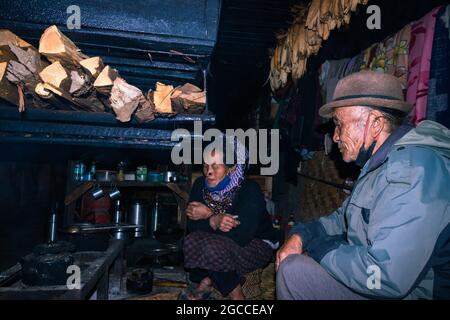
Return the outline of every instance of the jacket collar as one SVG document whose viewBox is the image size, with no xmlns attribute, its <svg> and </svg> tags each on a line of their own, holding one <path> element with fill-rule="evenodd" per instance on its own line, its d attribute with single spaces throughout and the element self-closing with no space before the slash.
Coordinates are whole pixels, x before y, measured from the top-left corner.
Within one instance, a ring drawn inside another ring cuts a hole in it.
<svg viewBox="0 0 450 320">
<path fill-rule="evenodd" d="M 363 174 L 370 172 L 376 169 L 386 161 L 388 157 L 388 155 L 392 149 L 395 143 L 400 139 L 408 132 L 413 128 L 409 125 L 402 125 L 395 131 L 391 134 L 381 146 L 371 157 L 362 170 Z"/>
</svg>

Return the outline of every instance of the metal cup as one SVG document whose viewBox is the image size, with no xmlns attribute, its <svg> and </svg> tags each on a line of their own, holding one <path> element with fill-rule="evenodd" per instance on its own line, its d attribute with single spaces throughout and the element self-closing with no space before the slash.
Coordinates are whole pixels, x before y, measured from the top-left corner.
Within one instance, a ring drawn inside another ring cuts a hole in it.
<svg viewBox="0 0 450 320">
<path fill-rule="evenodd" d="M 91 194 L 94 198 L 98 200 L 99 199 L 103 197 L 104 196 L 104 192 L 103 189 L 102 189 L 98 186 L 96 187 L 95 187 L 91 193 Z"/>
<path fill-rule="evenodd" d="M 121 194 L 119 189 L 116 187 L 114 187 L 109 194 L 109 196 L 112 200 L 116 200 L 120 198 Z"/>
</svg>

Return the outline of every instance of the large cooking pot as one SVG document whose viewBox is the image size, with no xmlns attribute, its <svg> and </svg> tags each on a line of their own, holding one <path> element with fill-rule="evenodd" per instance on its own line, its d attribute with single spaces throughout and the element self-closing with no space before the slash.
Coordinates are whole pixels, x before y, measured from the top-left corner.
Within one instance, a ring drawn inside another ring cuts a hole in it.
<svg viewBox="0 0 450 320">
<path fill-rule="evenodd" d="M 67 268 L 74 263 L 74 259 L 71 253 L 75 248 L 73 244 L 62 241 L 59 241 L 36 245 L 32 253 L 20 259 L 23 284 L 31 286 L 39 286 L 62 285 L 66 284 L 67 276 Z"/>
<path fill-rule="evenodd" d="M 21 259 L 20 261 L 22 269 L 22 279 L 24 284 L 32 286 L 42 286 L 61 285 L 65 285 L 67 280 L 67 268 L 74 263 L 74 259 L 71 253 L 67 252 L 62 252 L 55 254 L 47 254 L 37 255 L 33 253 Z"/>
<path fill-rule="evenodd" d="M 129 245 L 133 243 L 134 242 L 135 234 L 135 227 L 131 228 L 128 226 L 120 225 L 110 231 L 111 234 L 114 239 L 123 240 L 125 245 Z"/>
<path fill-rule="evenodd" d="M 139 199 L 135 199 L 130 202 L 128 206 L 127 217 L 127 223 L 136 225 L 135 232 L 134 236 L 137 238 L 146 236 L 147 232 L 147 219 L 149 207 L 148 202 L 145 200 Z"/>
</svg>

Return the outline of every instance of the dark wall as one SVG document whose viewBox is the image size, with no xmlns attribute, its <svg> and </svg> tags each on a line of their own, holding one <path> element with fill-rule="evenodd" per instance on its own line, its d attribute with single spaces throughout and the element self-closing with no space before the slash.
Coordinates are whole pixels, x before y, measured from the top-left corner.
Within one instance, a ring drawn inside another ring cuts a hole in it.
<svg viewBox="0 0 450 320">
<path fill-rule="evenodd" d="M 254 123 L 251 118 L 251 114 L 258 106 L 261 102 L 260 99 L 262 95 L 269 90 L 269 85 L 264 81 L 268 78 L 269 70 L 265 65 L 256 63 L 252 65 L 239 66 L 217 58 L 213 58 L 208 79 L 208 103 L 211 110 L 216 116 L 216 127 L 221 129 L 232 128 L 241 128 L 246 129 L 253 126 Z"/>
<path fill-rule="evenodd" d="M 0 145 L 2 156 L 0 160 L 0 175 L 2 182 L 0 186 L 0 271 L 17 263 L 20 258 L 30 252 L 36 244 L 46 241 L 47 237 L 47 225 L 52 204 L 58 201 L 62 203 L 65 188 L 66 164 L 61 161 L 52 161 L 44 162 L 30 156 L 30 149 L 36 148 L 36 152 L 45 153 L 51 151 L 44 148 L 40 149 L 27 145 L 21 146 L 29 152 L 10 154 L 14 151 L 10 146 Z M 54 149 L 53 154 L 58 152 Z"/>
</svg>

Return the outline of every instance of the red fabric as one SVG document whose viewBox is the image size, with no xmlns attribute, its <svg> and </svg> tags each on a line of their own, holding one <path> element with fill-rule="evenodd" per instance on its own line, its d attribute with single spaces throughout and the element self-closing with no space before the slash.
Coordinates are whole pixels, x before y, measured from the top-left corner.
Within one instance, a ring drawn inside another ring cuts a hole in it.
<svg viewBox="0 0 450 320">
<path fill-rule="evenodd" d="M 419 20 L 411 24 L 411 37 L 409 53 L 409 62 L 408 83 L 406 100 L 414 106 L 410 115 L 412 124 L 416 125 L 426 118 L 426 113 L 428 93 L 428 85 L 430 74 L 430 62 L 431 58 L 434 34 L 436 18 L 438 12 L 441 7 L 437 7 Z"/>
</svg>

